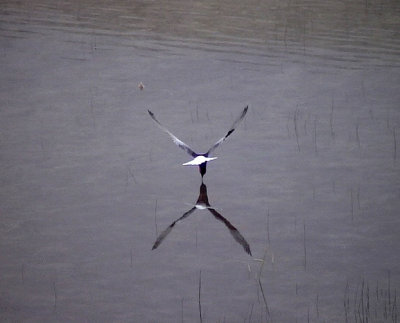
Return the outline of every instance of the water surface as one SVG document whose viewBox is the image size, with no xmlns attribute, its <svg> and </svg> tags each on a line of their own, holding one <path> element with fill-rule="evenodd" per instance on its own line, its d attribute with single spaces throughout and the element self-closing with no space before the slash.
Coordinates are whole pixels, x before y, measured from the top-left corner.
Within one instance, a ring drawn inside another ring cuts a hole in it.
<svg viewBox="0 0 400 323">
<path fill-rule="evenodd" d="M 203 321 L 251 322 L 362 321 L 397 322 L 398 318 L 397 295 L 400 281 L 399 194 L 400 82 L 399 5 L 397 1 L 319 2 L 312 1 L 196 2 L 173 1 L 166 4 L 135 1 L 70 2 L 69 1 L 3 1 L 0 13 L 1 70 L 0 83 L 0 233 L 0 319 L 35 322 L 52 321 L 183 322 Z M 168 128 L 197 151 L 206 151 L 228 128 L 246 104 L 251 106 L 244 122 L 214 154 L 219 158 L 209 164 L 204 180 L 210 204 L 239 231 L 251 248 L 251 257 L 233 237 L 227 226 L 206 210 L 199 210 L 178 223 L 156 250 L 150 250 L 160 233 L 192 207 L 198 197 L 201 179 L 197 169 L 180 166 L 191 158 L 177 148 L 146 114 L 150 108 Z"/>
</svg>

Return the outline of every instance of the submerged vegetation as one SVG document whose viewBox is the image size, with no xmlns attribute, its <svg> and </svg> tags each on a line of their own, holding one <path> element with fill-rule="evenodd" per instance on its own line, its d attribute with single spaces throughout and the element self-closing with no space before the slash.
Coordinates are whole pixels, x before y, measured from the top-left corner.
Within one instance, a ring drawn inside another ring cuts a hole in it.
<svg viewBox="0 0 400 323">
<path fill-rule="evenodd" d="M 398 322 L 399 316 L 397 294 L 397 289 L 391 286 L 390 270 L 387 275 L 387 281 L 383 283 L 378 281 L 372 284 L 364 279 L 360 282 L 352 286 L 348 281 L 346 284 L 343 303 L 344 307 L 345 321 L 347 323 L 353 322 L 357 323 L 378 322 Z"/>
</svg>

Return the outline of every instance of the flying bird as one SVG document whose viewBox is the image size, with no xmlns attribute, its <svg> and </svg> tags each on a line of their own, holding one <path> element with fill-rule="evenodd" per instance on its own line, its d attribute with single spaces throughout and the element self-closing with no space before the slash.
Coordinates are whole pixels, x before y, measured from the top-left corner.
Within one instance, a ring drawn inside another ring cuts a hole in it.
<svg viewBox="0 0 400 323">
<path fill-rule="evenodd" d="M 181 165 L 188 166 L 198 166 L 202 179 L 206 172 L 207 162 L 217 159 L 217 157 L 209 157 L 212 152 L 232 134 L 238 125 L 244 118 L 248 110 L 248 106 L 247 105 L 239 116 L 234 122 L 228 131 L 225 136 L 218 140 L 207 152 L 203 154 L 199 154 L 193 151 L 189 146 L 174 135 L 157 120 L 153 112 L 147 110 L 150 116 L 157 124 L 160 128 L 162 130 L 170 136 L 175 144 L 186 152 L 194 158 L 190 161 Z"/>
</svg>

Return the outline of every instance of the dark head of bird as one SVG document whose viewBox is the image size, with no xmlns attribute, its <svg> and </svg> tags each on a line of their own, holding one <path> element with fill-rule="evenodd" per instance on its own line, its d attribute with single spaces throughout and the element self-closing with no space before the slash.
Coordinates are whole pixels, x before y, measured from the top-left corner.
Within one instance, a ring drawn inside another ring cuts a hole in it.
<svg viewBox="0 0 400 323">
<path fill-rule="evenodd" d="M 202 177 L 203 179 L 203 175 L 204 176 L 206 172 L 206 168 L 207 162 L 205 162 L 199 165 L 199 170 Z"/>
</svg>

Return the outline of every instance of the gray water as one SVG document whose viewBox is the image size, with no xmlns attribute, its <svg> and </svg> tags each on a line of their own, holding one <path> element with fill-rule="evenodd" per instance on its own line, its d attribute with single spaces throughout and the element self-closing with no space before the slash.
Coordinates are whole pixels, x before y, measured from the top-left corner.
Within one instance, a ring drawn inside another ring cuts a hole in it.
<svg viewBox="0 0 400 323">
<path fill-rule="evenodd" d="M 398 322 L 400 277 L 400 106 L 400 3 L 396 1 L 194 1 L 143 2 L 137 1 L 37 1 L 3 1 L 0 7 L 0 321 L 13 322 L 359 322 Z M 197 202 L 201 178 L 196 168 L 180 166 L 191 158 L 172 143 L 147 114 L 150 108 L 167 127 L 196 151 L 204 152 L 225 133 L 246 104 L 250 109 L 244 121 L 215 153 L 218 159 L 209 163 L 204 182 L 207 186 L 209 203 L 241 234 L 251 247 L 252 257 L 235 240 L 226 226 L 206 210 L 197 210 L 175 225 L 157 249 L 151 250 L 158 236 Z"/>
</svg>

